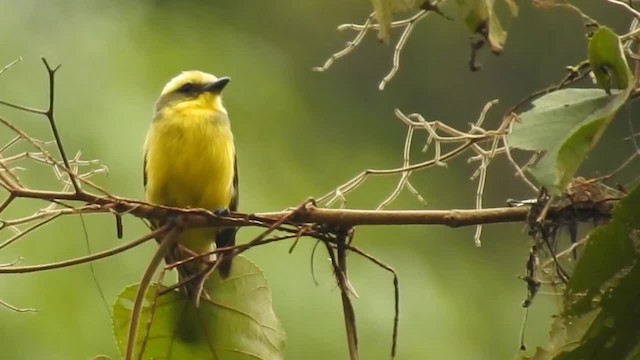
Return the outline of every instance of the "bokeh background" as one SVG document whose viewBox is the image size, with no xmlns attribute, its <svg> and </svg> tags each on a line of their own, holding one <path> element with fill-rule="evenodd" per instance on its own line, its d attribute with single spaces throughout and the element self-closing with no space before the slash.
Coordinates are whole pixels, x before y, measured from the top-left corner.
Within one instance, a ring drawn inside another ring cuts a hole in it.
<svg viewBox="0 0 640 360">
<path fill-rule="evenodd" d="M 334 30 L 341 23 L 362 22 L 370 11 L 369 1 L 237 1 L 3 0 L 0 4 L 0 65 L 22 56 L 22 62 L 0 77 L 0 99 L 36 106 L 46 105 L 46 74 L 39 57 L 64 65 L 58 74 L 57 119 L 68 152 L 82 151 L 86 159 L 99 159 L 111 169 L 109 175 L 92 178 L 114 194 L 142 199 L 142 145 L 155 99 L 164 83 L 181 70 L 198 69 L 233 78 L 224 98 L 232 120 L 238 148 L 242 211 L 273 211 L 296 205 L 308 197 L 322 195 L 366 168 L 400 165 L 406 128 L 393 115 L 394 107 L 464 129 L 476 119 L 484 104 L 497 97 L 501 103 L 488 114 L 487 126 L 496 126 L 503 112 L 522 97 L 563 77 L 565 67 L 585 59 L 586 45 L 581 19 L 566 9 L 542 10 L 522 1 L 519 18 L 504 17 L 509 36 L 505 52 L 500 58 L 482 53 L 483 71 L 468 72 L 468 36 L 461 22 L 434 17 L 418 25 L 403 52 L 400 71 L 382 93 L 376 87 L 391 65 L 392 47 L 379 45 L 372 34 L 349 57 L 340 60 L 325 74 L 310 71 L 355 35 Z M 510 359 L 517 355 L 526 285 L 515 277 L 523 273 L 529 244 L 521 224 L 486 226 L 481 248 L 473 247 L 473 228 L 451 229 L 433 226 L 373 227 L 357 229 L 356 244 L 398 270 L 402 304 L 398 359 Z M 138 281 L 156 245 L 151 243 L 94 264 L 97 283 L 87 265 L 30 275 L 0 276 L 0 298 L 17 306 L 39 309 L 37 314 L 16 313 L 0 307 L 1 359 L 87 359 L 99 354 L 119 358 L 111 330 L 109 306 L 124 287 Z M 323 251 L 315 254 L 315 285 L 310 266 L 312 241 L 303 241 L 291 255 L 287 253 L 290 243 L 276 244 L 247 253 L 264 270 L 272 285 L 274 306 L 288 333 L 287 359 L 339 359 L 347 356 L 339 294 Z M 2 264 L 23 256 L 23 264 L 36 264 L 85 255 L 92 252 L 116 246 L 143 234 L 145 229 L 138 220 L 125 218 L 125 240 L 117 240 L 112 217 L 86 215 L 87 237 L 78 217 L 59 220 L 0 252 Z M 386 359 L 389 355 L 393 313 L 392 276 L 373 265 L 352 255 L 350 279 L 361 297 L 355 301 L 362 359 Z M 473 208 L 476 184 L 468 179 L 475 167 L 461 159 L 444 168 L 436 168 L 415 174 L 412 181 L 433 209 Z M 618 141 L 629 131 L 626 121 L 615 122 L 582 172 L 589 177 L 613 169 L 631 149 L 629 142 Z M 490 167 L 485 206 L 502 206 L 506 199 L 531 196 L 502 160 Z M 541 294 L 531 308 L 525 339 L 531 349 L 546 342 L 549 323 L 557 305 L 550 295 Z M 392 190 L 395 178 L 373 180 L 350 197 L 349 208 L 372 208 Z M 596 19 L 623 33 L 629 19 L 622 10 L 604 2 L 581 1 L 576 4 Z M 50 139 L 45 119 L 2 107 L 0 114 L 37 138 Z M 32 187 L 56 189 L 49 169 L 30 165 L 21 178 Z M 43 204 L 26 201 L 11 207 L 5 215 L 29 214 Z M 412 195 L 403 194 L 391 208 L 406 209 L 422 208 Z M 243 230 L 238 237 L 245 242 L 256 231 Z M 2 143 L 12 137 L 6 129 L 0 129 Z M 456 8 L 449 6 L 444 10 L 456 18 Z"/>
</svg>

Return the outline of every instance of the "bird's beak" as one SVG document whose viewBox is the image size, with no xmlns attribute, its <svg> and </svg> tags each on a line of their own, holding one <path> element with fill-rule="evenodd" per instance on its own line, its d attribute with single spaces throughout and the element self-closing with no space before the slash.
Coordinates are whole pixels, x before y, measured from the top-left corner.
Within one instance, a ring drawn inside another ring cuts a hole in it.
<svg viewBox="0 0 640 360">
<path fill-rule="evenodd" d="M 226 86 L 230 81 L 230 77 L 222 77 L 217 80 L 204 86 L 203 90 L 207 92 L 218 93 L 220 93 Z"/>
</svg>

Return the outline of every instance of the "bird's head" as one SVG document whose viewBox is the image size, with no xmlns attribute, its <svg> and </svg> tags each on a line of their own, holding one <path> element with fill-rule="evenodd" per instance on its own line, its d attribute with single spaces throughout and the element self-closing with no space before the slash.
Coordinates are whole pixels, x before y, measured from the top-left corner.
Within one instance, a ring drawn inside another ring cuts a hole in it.
<svg viewBox="0 0 640 360">
<path fill-rule="evenodd" d="M 231 79 L 227 77 L 222 77 L 218 78 L 211 74 L 195 70 L 190 70 L 181 73 L 169 81 L 164 87 L 159 98 L 156 103 L 156 112 L 159 112 L 167 107 L 195 107 L 225 112 L 221 99 L 221 92 Z"/>
</svg>

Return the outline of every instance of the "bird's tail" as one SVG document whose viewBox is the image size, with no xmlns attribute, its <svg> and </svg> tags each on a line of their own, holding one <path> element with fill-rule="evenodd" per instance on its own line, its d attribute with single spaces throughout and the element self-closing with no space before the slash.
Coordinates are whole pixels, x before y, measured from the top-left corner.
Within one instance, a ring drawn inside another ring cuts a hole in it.
<svg viewBox="0 0 640 360">
<path fill-rule="evenodd" d="M 176 244 L 169 252 L 165 258 L 166 264 L 174 264 L 185 261 L 176 267 L 180 292 L 194 304 L 199 304 L 198 293 L 208 295 L 206 291 L 199 290 L 203 285 L 203 278 L 209 275 L 207 270 L 213 259 L 210 257 L 193 259 L 189 261 L 184 260 L 192 258 L 194 254 L 209 252 L 212 248 L 204 248 L 198 249 L 195 253 L 190 251 L 186 247 Z M 221 248 L 235 245 L 235 236 L 237 229 L 232 228 L 219 229 L 215 237 L 216 248 Z M 218 263 L 216 267 L 220 275 L 223 279 L 228 277 L 230 273 L 232 264 L 232 252 L 224 252 L 217 254 Z M 200 238 L 200 233 L 185 233 L 182 240 L 191 240 Z"/>
<path fill-rule="evenodd" d="M 181 293 L 187 297 L 192 303 L 196 304 L 200 284 L 202 283 L 203 276 L 206 276 L 206 266 L 204 262 L 195 259 L 184 263 L 177 266 L 179 288 Z M 165 260 L 167 264 L 174 264 L 180 261 L 190 258 L 191 256 L 186 254 L 179 246 L 175 246 L 166 257 Z"/>
<path fill-rule="evenodd" d="M 238 228 L 224 228 L 218 231 L 216 238 L 216 248 L 230 247 L 235 245 L 235 236 Z M 230 273 L 232 264 L 232 252 L 223 252 L 218 254 L 218 262 L 219 260 L 218 270 L 220 274 L 223 279 L 228 277 Z"/>
<path fill-rule="evenodd" d="M 203 277 L 210 275 L 207 269 L 211 261 L 202 261 L 206 259 L 193 259 L 193 260 L 185 262 L 177 266 L 179 289 L 193 304 L 198 304 L 198 292 L 208 297 L 205 286 L 204 291 L 200 291 L 200 287 L 204 286 L 203 281 Z M 230 253 L 225 252 L 217 255 L 217 259 L 218 263 L 216 267 L 221 277 L 224 279 L 228 277 L 230 273 L 232 264 L 232 257 Z M 175 246 L 165 258 L 166 264 L 173 264 L 190 258 L 194 255 L 186 253 L 180 246 Z"/>
</svg>

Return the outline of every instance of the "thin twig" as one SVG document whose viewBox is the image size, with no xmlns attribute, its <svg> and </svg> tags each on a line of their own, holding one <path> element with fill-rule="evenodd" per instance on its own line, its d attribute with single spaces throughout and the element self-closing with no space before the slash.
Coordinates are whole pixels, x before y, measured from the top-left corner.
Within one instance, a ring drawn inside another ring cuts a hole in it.
<svg viewBox="0 0 640 360">
<path fill-rule="evenodd" d="M 16 136 L 1 147 L 0 148 L 0 154 L 8 149 L 12 146 L 17 143 L 22 139 L 20 136 Z M 3 158 L 3 161 L 7 161 L 7 158 Z"/>
<path fill-rule="evenodd" d="M 106 299 L 106 297 L 98 279 L 93 262 L 88 263 L 91 276 L 97 289 L 107 315 L 111 316 L 110 307 Z M 92 252 L 89 240 L 89 235 L 86 223 L 85 223 L 83 214 L 80 212 L 79 217 L 80 221 L 86 246 L 87 253 L 89 256 Z"/>
<path fill-rule="evenodd" d="M 376 210 L 382 210 L 387 206 L 393 201 L 394 201 L 407 184 L 411 172 L 407 171 L 402 173 L 401 177 L 394 190 L 387 198 L 380 203 Z M 405 167 L 410 164 L 410 154 L 412 141 L 415 127 L 409 126 L 405 142 L 403 154 L 403 166 Z"/>
<path fill-rule="evenodd" d="M 86 214 L 93 213 L 104 213 L 109 211 L 107 209 L 92 205 L 76 208 L 54 209 L 47 209 L 41 210 L 31 215 L 25 217 L 12 219 L 13 220 L 5 220 L 0 223 L 0 229 L 10 226 L 16 226 L 36 221 L 42 219 L 47 219 L 54 216 L 71 215 L 76 215 L 82 213 Z M 60 202 L 56 200 L 49 200 L 54 204 L 60 204 Z M 2 244 L 0 248 L 7 245 Z M 24 231 L 30 230 L 28 229 Z"/>
<path fill-rule="evenodd" d="M 260 242 L 286 222 L 290 219 L 300 215 L 304 213 L 307 208 L 315 203 L 313 199 L 308 199 L 302 203 L 296 208 L 282 216 L 268 228 L 262 233 L 252 240 L 243 246 L 244 249 L 238 250 L 237 254 L 241 253 L 255 244 Z"/>
<path fill-rule="evenodd" d="M 0 104 L 19 110 L 20 110 L 31 113 L 41 115 L 46 115 L 46 111 L 30 107 L 11 103 L 6 101 L 0 100 Z"/>
<path fill-rule="evenodd" d="M 617 0 L 605 0 L 608 2 L 617 5 L 621 6 L 631 13 L 636 18 L 640 19 L 640 12 L 636 10 L 627 3 L 628 2 Z"/>
<path fill-rule="evenodd" d="M 19 308 L 8 303 L 0 299 L 0 305 L 5 307 L 13 311 L 22 313 L 25 312 L 34 312 L 32 313 L 39 312 L 35 309 L 29 308 Z"/>
<path fill-rule="evenodd" d="M 0 267 L 0 274 L 16 274 L 52 270 L 81 264 L 109 257 L 137 246 L 154 238 L 165 231 L 166 231 L 166 227 L 162 227 L 140 238 L 123 245 L 104 251 L 89 255 L 57 262 L 38 265 L 26 266 L 22 266 Z"/>
<path fill-rule="evenodd" d="M 195 278 L 199 278 L 199 282 L 197 285 L 197 289 L 195 299 L 195 307 L 198 308 L 200 304 L 200 299 L 205 289 L 206 282 L 213 272 L 218 268 L 221 261 L 224 256 L 227 256 L 228 253 L 219 253 L 219 258 L 216 259 L 216 262 L 209 266 L 204 272 L 202 276 L 199 275 Z M 207 294 L 208 297 L 208 293 Z"/>
<path fill-rule="evenodd" d="M 49 81 L 49 102 L 45 114 L 47 118 L 62 160 L 66 168 L 67 169 L 71 170 L 68 158 L 65 152 L 63 144 L 56 124 L 54 115 L 55 83 L 55 72 L 60 69 L 61 65 L 52 68 L 43 56 L 42 60 L 47 70 Z M 69 176 L 76 193 L 80 193 L 82 191 L 79 183 L 76 177 L 72 175 L 70 170 Z"/>
<path fill-rule="evenodd" d="M 341 270 L 333 250 L 328 242 L 324 242 L 325 246 L 326 246 L 336 279 L 340 289 L 347 336 L 347 341 L 349 350 L 350 360 L 358 360 L 358 345 L 355 315 L 354 309 L 348 294 L 348 288 L 346 276 Z"/>
<path fill-rule="evenodd" d="M 57 166 L 61 167 L 68 173 L 70 177 L 76 176 L 71 169 L 64 164 L 54 159 L 39 142 L 29 136 L 23 131 L 17 127 L 12 124 L 4 118 L 0 117 L 0 123 L 1 123 L 23 138 L 40 151 L 47 157 L 47 159 Z M 115 196 L 112 196 L 101 187 L 88 180 L 79 178 L 77 180 L 99 191 L 105 195 L 113 198 Z M 77 196 L 72 200 L 78 200 L 82 201 L 85 194 L 84 191 L 76 194 Z M 27 190 L 25 189 L 11 189 L 14 190 Z M 2 165 L 1 161 L 0 165 Z"/>
<path fill-rule="evenodd" d="M 486 104 L 478 119 L 469 132 L 459 131 L 439 121 L 428 122 L 418 114 L 405 115 L 399 109 L 395 109 L 396 116 L 410 128 L 405 139 L 405 154 L 403 166 L 389 169 L 368 169 L 318 199 L 318 203 L 323 203 L 330 207 L 338 200 L 344 201 L 346 195 L 357 188 L 371 176 L 382 176 L 409 173 L 416 170 L 420 170 L 432 166 L 445 166 L 447 162 L 460 155 L 470 148 L 477 152 L 480 148 L 474 145 L 481 142 L 492 141 L 492 156 L 503 151 L 497 148 L 497 139 L 505 135 L 508 128 L 505 121 L 496 131 L 488 131 L 481 129 L 487 110 L 496 102 L 495 100 Z M 429 134 L 426 145 L 435 140 L 435 155 L 432 159 L 412 164 L 406 161 L 407 157 L 407 150 L 410 150 L 410 144 L 413 134 L 412 130 L 423 129 Z M 408 175 L 403 175 L 396 189 L 381 205 L 387 206 L 388 200 L 392 200 L 406 184 Z M 456 143 L 457 147 L 443 154 L 441 152 L 441 143 Z M 437 130 L 440 130 L 450 136 L 438 135 Z M 486 156 L 483 151 L 478 155 Z"/>
<path fill-rule="evenodd" d="M 413 30 L 418 22 L 427 16 L 430 12 L 426 10 L 421 10 L 416 14 L 409 19 L 407 24 L 400 38 L 396 44 L 394 48 L 393 56 L 392 65 L 391 69 L 379 84 L 378 88 L 382 91 L 390 80 L 393 79 L 399 68 L 400 62 L 400 55 L 402 50 Z"/>
<path fill-rule="evenodd" d="M 170 226 L 168 231 L 161 242 L 149 263 L 138 286 L 138 288 L 132 309 L 125 351 L 125 360 L 133 360 L 135 353 L 136 341 L 137 337 L 139 320 L 141 316 L 145 295 L 151 283 L 156 270 L 174 245 L 181 230 L 176 226 Z"/>
<path fill-rule="evenodd" d="M 555 255 L 555 259 L 553 258 L 548 259 L 543 263 L 540 266 L 540 268 L 545 268 L 552 264 L 556 263 L 558 259 L 571 254 L 575 251 L 574 250 L 586 244 L 586 243 L 589 238 L 588 236 L 572 244 L 567 248 L 560 252 L 556 254 Z"/>
<path fill-rule="evenodd" d="M 0 244 L 0 250 L 10 245 L 34 230 L 52 221 L 62 215 L 61 213 L 57 213 L 52 215 L 37 223 L 31 226 L 27 229 L 17 234 L 6 240 Z"/>
<path fill-rule="evenodd" d="M 322 66 L 312 68 L 313 71 L 320 72 L 324 72 L 330 68 L 334 61 L 347 55 L 357 47 L 361 43 L 370 27 L 374 15 L 372 12 L 369 16 L 365 22 L 362 27 L 358 32 L 354 40 L 347 42 L 346 47 L 339 51 L 331 55 L 325 62 Z"/>
<path fill-rule="evenodd" d="M 505 153 L 508 159 L 510 164 L 516 169 L 516 175 L 520 177 L 528 186 L 532 189 L 534 193 L 538 193 L 539 191 L 538 187 L 532 183 L 524 173 L 522 169 L 516 162 L 512 156 L 509 145 L 507 136 L 503 136 L 502 139 L 504 145 Z"/>
<path fill-rule="evenodd" d="M 479 174 L 478 179 L 478 183 L 476 193 L 476 203 L 475 205 L 478 210 L 483 208 L 483 194 L 486 183 L 487 169 L 496 152 L 497 144 L 500 137 L 494 137 L 492 142 L 491 149 L 488 153 L 477 144 L 473 145 L 474 149 L 482 155 L 481 163 L 477 172 Z M 496 98 L 485 105 L 476 123 L 472 127 L 472 131 L 481 129 L 482 125 L 486 118 L 488 112 L 492 106 L 499 102 Z M 474 236 L 474 242 L 477 247 L 481 246 L 481 236 L 483 228 L 482 225 L 477 225 Z M 499 133 L 505 132 L 504 123 L 498 130 Z M 475 175 L 472 175 L 472 179 L 476 176 Z"/>
<path fill-rule="evenodd" d="M 155 288 L 154 297 L 152 302 L 149 307 L 151 309 L 144 333 L 144 337 L 142 340 L 142 344 L 140 348 L 140 353 L 142 357 L 143 352 L 144 354 L 151 329 L 152 323 L 155 315 L 156 305 L 159 298 L 161 294 L 160 293 L 162 286 L 163 281 L 166 270 L 162 268 L 159 273 Z"/>
<path fill-rule="evenodd" d="M 15 198 L 16 197 L 12 194 L 8 194 L 10 195 L 0 204 L 0 213 L 2 213 L 12 202 Z"/>
<path fill-rule="evenodd" d="M 22 61 L 22 57 L 21 56 L 17 58 L 16 59 L 5 66 L 0 70 L 0 75 L 1 75 L 6 71 L 18 63 Z"/>
<path fill-rule="evenodd" d="M 353 252 L 367 259 L 383 269 L 391 273 L 393 277 L 394 297 L 394 318 L 392 338 L 392 342 L 391 359 L 395 358 L 397 350 L 398 329 L 399 329 L 400 300 L 399 279 L 395 269 L 387 265 L 376 258 L 353 245 L 346 244 L 348 250 Z"/>
</svg>

